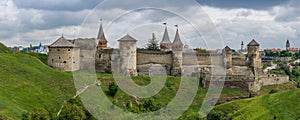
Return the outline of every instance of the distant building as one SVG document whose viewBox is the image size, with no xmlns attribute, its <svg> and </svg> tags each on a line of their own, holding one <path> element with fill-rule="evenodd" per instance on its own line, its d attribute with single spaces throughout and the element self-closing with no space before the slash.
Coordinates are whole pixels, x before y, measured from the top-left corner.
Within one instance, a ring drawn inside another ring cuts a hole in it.
<svg viewBox="0 0 300 120">
<path fill-rule="evenodd" d="M 36 47 L 34 51 L 35 53 L 46 54 L 48 53 L 48 48 L 45 46 L 44 46 L 40 43 L 38 47 Z"/>
</svg>

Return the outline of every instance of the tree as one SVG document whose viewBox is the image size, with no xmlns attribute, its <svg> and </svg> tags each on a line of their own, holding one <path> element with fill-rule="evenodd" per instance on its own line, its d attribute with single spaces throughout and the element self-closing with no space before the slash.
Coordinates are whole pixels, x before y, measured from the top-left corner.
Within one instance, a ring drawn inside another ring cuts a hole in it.
<svg viewBox="0 0 300 120">
<path fill-rule="evenodd" d="M 33 113 L 31 113 L 30 118 L 33 120 L 50 120 L 51 119 L 50 115 L 48 111 L 44 109 L 35 109 Z M 26 117 L 24 116 L 23 116 L 24 118 Z"/>
<path fill-rule="evenodd" d="M 109 89 L 108 94 L 113 97 L 115 96 L 118 90 L 118 86 L 113 82 L 109 84 L 109 88 L 107 89 Z"/>
<path fill-rule="evenodd" d="M 153 38 L 149 39 L 148 44 L 146 49 L 149 50 L 159 50 L 158 43 L 158 41 L 157 41 L 154 33 L 152 33 L 152 37 Z"/>
<path fill-rule="evenodd" d="M 86 116 L 84 111 L 82 107 L 80 106 L 78 106 L 74 104 L 67 103 L 63 108 L 59 116 L 59 120 L 82 120 L 86 119 Z"/>
</svg>

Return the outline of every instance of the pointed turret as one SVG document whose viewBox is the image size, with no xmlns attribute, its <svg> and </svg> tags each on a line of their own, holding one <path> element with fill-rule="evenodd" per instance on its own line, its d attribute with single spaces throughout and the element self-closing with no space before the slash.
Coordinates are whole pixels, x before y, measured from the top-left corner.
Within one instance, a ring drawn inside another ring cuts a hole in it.
<svg viewBox="0 0 300 120">
<path fill-rule="evenodd" d="M 167 51 L 171 49 L 172 48 L 172 44 L 170 40 L 167 28 L 167 27 L 166 25 L 163 37 L 161 42 L 160 43 L 160 49 L 164 51 Z"/>
<path fill-rule="evenodd" d="M 102 19 L 100 19 L 100 25 L 98 33 L 97 40 L 99 41 L 98 44 L 98 48 L 107 48 L 107 42 L 104 32 L 102 25 Z"/>
<path fill-rule="evenodd" d="M 178 29 L 178 25 L 176 25 L 177 28 L 176 33 L 172 46 L 172 50 L 178 51 L 182 51 L 183 49 L 183 44 L 180 38 Z"/>
</svg>

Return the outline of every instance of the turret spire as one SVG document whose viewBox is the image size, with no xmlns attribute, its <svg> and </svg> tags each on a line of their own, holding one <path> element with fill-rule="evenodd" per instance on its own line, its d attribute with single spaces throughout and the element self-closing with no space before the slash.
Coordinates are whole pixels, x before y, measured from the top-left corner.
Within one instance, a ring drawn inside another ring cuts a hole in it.
<svg viewBox="0 0 300 120">
<path fill-rule="evenodd" d="M 183 44 L 180 38 L 179 34 L 178 25 L 175 25 L 176 28 L 177 26 L 176 34 L 173 42 L 172 49 L 175 50 L 182 50 Z"/>
<path fill-rule="evenodd" d="M 160 43 L 160 49 L 163 50 L 167 50 L 167 51 L 171 49 L 172 48 L 172 44 L 170 40 L 167 28 L 167 22 L 163 23 L 165 25 L 165 29 L 162 40 Z"/>
<path fill-rule="evenodd" d="M 98 34 L 97 39 L 104 42 L 107 42 L 103 29 L 102 24 L 102 19 L 100 19 L 100 26 Z"/>
<path fill-rule="evenodd" d="M 100 19 L 100 25 L 98 34 L 97 39 L 98 41 L 99 39 L 98 46 L 97 48 L 107 48 L 107 42 L 104 32 L 102 25 L 102 19 Z"/>
</svg>

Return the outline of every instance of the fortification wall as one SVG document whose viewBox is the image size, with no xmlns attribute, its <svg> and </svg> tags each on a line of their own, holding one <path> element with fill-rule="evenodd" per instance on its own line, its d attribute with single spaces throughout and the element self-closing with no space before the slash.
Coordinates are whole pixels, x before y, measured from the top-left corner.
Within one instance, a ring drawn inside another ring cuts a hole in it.
<svg viewBox="0 0 300 120">
<path fill-rule="evenodd" d="M 166 70 L 161 72 L 167 72 L 165 73 L 170 74 L 172 63 L 172 54 L 171 52 L 153 51 L 137 51 L 137 72 L 141 75 L 148 75 L 150 71 L 151 66 L 154 67 L 158 68 L 158 64 L 159 65 L 162 67 L 159 67 L 159 70 L 161 70 L 160 68 L 164 68 Z"/>
<path fill-rule="evenodd" d="M 198 65 L 220 65 L 224 64 L 224 59 L 222 55 L 223 54 L 196 54 L 197 58 Z"/>
<path fill-rule="evenodd" d="M 245 56 L 232 56 L 232 65 L 235 66 L 247 66 L 247 61 Z"/>
<path fill-rule="evenodd" d="M 162 64 L 171 65 L 172 63 L 172 53 L 170 52 L 153 51 L 152 51 L 137 51 L 137 65 L 152 64 L 150 63 L 155 64 Z"/>
<path fill-rule="evenodd" d="M 80 47 L 80 69 L 83 70 L 95 70 L 95 60 L 96 50 L 97 40 L 95 39 L 76 39 L 74 43 L 75 43 L 75 45 Z"/>
<path fill-rule="evenodd" d="M 95 58 L 95 63 L 96 71 L 101 72 L 112 72 L 111 65 L 112 59 L 113 49 L 104 49 L 101 48 L 97 49 L 97 50 Z"/>
<path fill-rule="evenodd" d="M 269 75 L 265 75 L 261 76 L 261 80 L 263 85 L 267 85 L 282 84 L 288 82 L 289 82 L 289 76 L 281 76 L 274 74 L 267 74 Z"/>
</svg>

